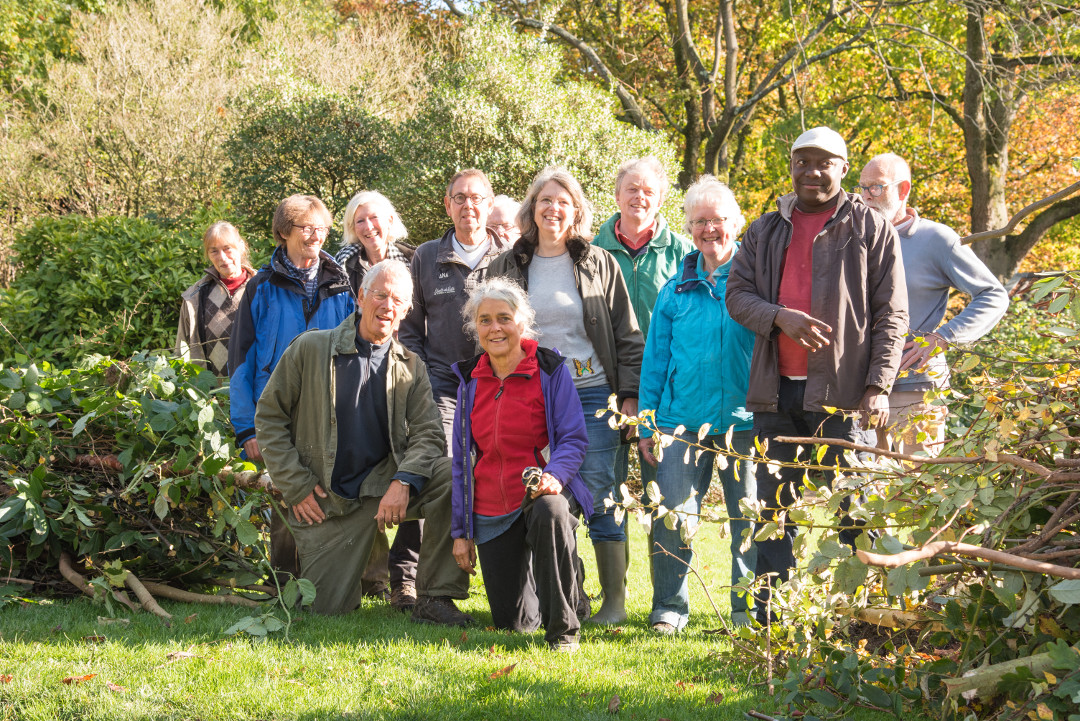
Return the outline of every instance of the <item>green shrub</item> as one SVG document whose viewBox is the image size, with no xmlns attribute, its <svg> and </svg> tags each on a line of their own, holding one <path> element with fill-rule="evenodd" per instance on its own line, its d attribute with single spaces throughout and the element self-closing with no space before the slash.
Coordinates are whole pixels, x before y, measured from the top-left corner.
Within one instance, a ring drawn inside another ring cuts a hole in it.
<svg viewBox="0 0 1080 721">
<path fill-rule="evenodd" d="M 594 206 L 597 228 L 615 209 L 613 190 L 615 171 L 623 160 L 651 153 L 659 157 L 674 178 L 676 163 L 673 147 L 659 134 L 643 132 L 617 120 L 614 96 L 586 83 L 561 81 L 565 74 L 559 51 L 535 36 L 516 33 L 507 21 L 479 15 L 469 21 L 462 32 L 459 58 L 432 71 L 431 88 L 415 117 L 400 125 L 394 137 L 393 162 L 380 179 L 380 189 L 395 203 L 416 243 L 441 235 L 449 225 L 442 202 L 447 180 L 458 170 L 473 166 L 486 171 L 496 192 L 522 198 L 533 176 L 548 164 L 562 164 L 577 177 Z M 664 210 L 673 227 L 681 226 L 680 197 L 673 192 Z"/>
<path fill-rule="evenodd" d="M 241 103 L 247 109 L 239 126 L 224 144 L 224 152 L 231 162 L 225 172 L 225 182 L 234 195 L 238 209 L 251 219 L 252 226 L 270 234 L 273 211 L 283 198 L 295 193 L 309 194 L 320 198 L 336 217 L 342 212 L 352 195 L 361 190 L 373 187 L 379 170 L 386 164 L 384 123 L 364 109 L 359 99 L 307 88 L 307 92 L 283 94 L 263 92 Z"/>
<path fill-rule="evenodd" d="M 153 355 L 138 355 L 128 362 L 93 356 L 74 368 L 60 370 L 46 363 L 0 367 L 0 467 L 8 484 L 0 508 L 0 559 L 6 567 L 37 577 L 53 573 L 63 552 L 90 563 L 99 574 L 116 577 L 127 569 L 148 580 L 180 578 L 186 584 L 243 573 L 254 574 L 259 533 L 250 520 L 261 495 L 251 495 L 245 509 L 232 508 L 231 478 L 218 476 L 233 456 L 227 404 L 221 404 L 217 378 L 197 365 Z"/>
<path fill-rule="evenodd" d="M 21 269 L 10 287 L 0 292 L 0 357 L 13 358 L 17 352 L 35 359 L 69 363 L 90 352 L 128 358 L 138 350 L 172 348 L 178 322 L 180 293 L 200 276 L 203 267 L 201 229 L 178 227 L 169 230 L 148 220 L 135 218 L 66 216 L 58 218 L 42 218 L 15 239 L 15 249 Z"/>
</svg>

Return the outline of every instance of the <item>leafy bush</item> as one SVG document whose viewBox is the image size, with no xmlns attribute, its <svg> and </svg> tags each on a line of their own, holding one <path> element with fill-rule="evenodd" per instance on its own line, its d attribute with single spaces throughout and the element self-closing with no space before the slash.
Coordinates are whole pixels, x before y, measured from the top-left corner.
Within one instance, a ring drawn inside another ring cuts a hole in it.
<svg viewBox="0 0 1080 721">
<path fill-rule="evenodd" d="M 12 358 L 18 353 L 37 360 L 69 363 L 91 352 L 128 358 L 138 350 L 172 348 L 179 317 L 179 294 L 200 276 L 203 264 L 201 240 L 202 227 L 166 229 L 148 220 L 134 218 L 65 216 L 58 218 L 42 218 L 16 238 L 15 249 L 22 269 L 8 288 L 0 292 L 0 358 Z"/>
<path fill-rule="evenodd" d="M 392 163 L 380 180 L 382 190 L 394 202 L 416 242 L 440 236 L 449 224 L 442 203 L 446 183 L 455 171 L 468 167 L 483 168 L 497 192 L 521 198 L 535 174 L 547 164 L 561 164 L 573 172 L 596 207 L 597 227 L 615 210 L 613 187 L 616 168 L 625 159 L 651 153 L 659 156 L 674 178 L 675 160 L 673 149 L 661 135 L 641 131 L 616 120 L 614 96 L 585 83 L 565 81 L 560 52 L 535 36 L 516 33 L 508 21 L 479 14 L 464 25 L 457 58 L 433 69 L 430 89 L 415 116 L 399 127 L 393 140 Z M 674 192 L 665 209 L 674 227 L 681 225 L 680 197 Z"/>
<path fill-rule="evenodd" d="M 63 552 L 88 560 L 100 572 L 122 566 L 147 580 L 181 578 L 187 583 L 254 570 L 245 548 L 259 541 L 249 507 L 239 513 L 225 501 L 232 493 L 218 477 L 233 456 L 227 406 L 215 400 L 216 377 L 197 366 L 156 356 L 139 355 L 127 363 L 94 356 L 75 369 L 58 370 L 47 364 L 0 368 L 0 464 L 7 479 L 0 508 L 0 549 L 5 567 L 27 575 L 45 575 L 56 567 Z"/>
<path fill-rule="evenodd" d="M 224 152 L 231 161 L 225 172 L 225 183 L 234 195 L 239 210 L 250 219 L 250 225 L 270 235 L 273 211 L 282 199 L 294 193 L 310 194 L 320 198 L 335 216 L 342 212 L 352 195 L 361 190 L 373 187 L 379 171 L 387 162 L 385 151 L 385 124 L 365 110 L 358 97 L 319 92 L 315 87 L 305 91 L 283 94 L 258 93 L 242 103 L 246 110 L 239 126 L 224 144 Z"/>
</svg>

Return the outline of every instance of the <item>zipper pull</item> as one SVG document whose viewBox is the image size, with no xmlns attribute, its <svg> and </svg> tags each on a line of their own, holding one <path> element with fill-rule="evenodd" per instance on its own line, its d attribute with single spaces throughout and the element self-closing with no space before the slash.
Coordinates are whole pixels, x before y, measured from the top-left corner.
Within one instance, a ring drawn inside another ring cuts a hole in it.
<svg viewBox="0 0 1080 721">
<path fill-rule="evenodd" d="M 505 388 L 505 387 L 504 383 L 500 383 L 500 387 L 494 397 L 495 400 L 498 400 L 502 394 Z"/>
</svg>

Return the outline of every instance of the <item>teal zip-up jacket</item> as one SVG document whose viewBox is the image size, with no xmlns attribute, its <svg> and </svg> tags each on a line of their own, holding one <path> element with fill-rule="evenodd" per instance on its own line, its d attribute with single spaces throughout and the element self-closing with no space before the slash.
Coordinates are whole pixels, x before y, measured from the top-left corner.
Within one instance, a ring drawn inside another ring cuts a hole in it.
<svg viewBox="0 0 1080 721">
<path fill-rule="evenodd" d="M 715 270 L 716 286 L 709 283 L 699 262 L 700 252 L 695 250 L 683 259 L 681 272 L 662 287 L 652 314 L 652 330 L 646 343 L 639 388 L 639 408 L 655 410 L 657 427 L 671 429 L 683 424 L 689 432 L 695 432 L 705 423 L 710 424 L 709 434 L 723 435 L 732 425 L 736 431 L 752 429 L 753 416 L 745 407 L 755 335 L 734 321 L 726 308 L 725 295 L 731 260 Z M 638 432 L 642 438 L 652 437 L 653 432 L 641 425 Z"/>
<path fill-rule="evenodd" d="M 663 217 L 658 214 L 654 234 L 645 251 L 634 259 L 615 236 L 615 225 L 621 215 L 617 212 L 602 225 L 592 243 L 608 251 L 615 257 L 625 280 L 635 314 L 644 337 L 648 338 L 651 316 L 659 291 L 669 279 L 679 272 L 680 264 L 687 253 L 695 250 L 690 240 L 672 231 Z"/>
</svg>

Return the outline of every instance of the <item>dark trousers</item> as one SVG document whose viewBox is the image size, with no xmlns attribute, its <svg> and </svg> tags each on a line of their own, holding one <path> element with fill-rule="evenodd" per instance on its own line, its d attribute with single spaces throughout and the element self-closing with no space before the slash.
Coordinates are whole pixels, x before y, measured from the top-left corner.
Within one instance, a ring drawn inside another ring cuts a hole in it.
<svg viewBox="0 0 1080 721">
<path fill-rule="evenodd" d="M 543 623 L 547 643 L 577 640 L 580 624 L 577 613 L 578 593 L 578 568 L 576 543 L 577 505 L 562 495 L 544 495 L 534 500 L 526 499 L 521 515 L 507 531 L 489 542 L 477 545 L 477 551 L 495 627 L 524 632 L 534 631 Z"/>
<path fill-rule="evenodd" d="M 830 446 L 819 463 L 815 462 L 817 446 L 804 444 L 800 455 L 796 444 L 779 443 L 774 440 L 777 436 L 826 437 L 858 442 L 861 436 L 854 420 L 841 415 L 802 410 L 806 383 L 781 377 L 777 412 L 754 412 L 756 437 L 763 443 L 768 442 L 765 458 L 774 463 L 802 462 L 816 465 L 849 467 L 843 456 L 844 449 Z M 802 497 L 805 471 L 801 468 L 782 466 L 776 473 L 770 472 L 768 462 L 758 462 L 756 470 L 757 497 L 765 506 L 762 512 L 763 522 L 775 520 L 778 511 L 787 509 Z M 772 584 L 788 580 L 795 563 L 793 548 L 796 527 L 788 521 L 781 538 L 755 542 L 758 549 L 756 575 L 775 574 Z M 847 514 L 851 501 L 851 497 L 843 499 L 840 509 L 842 513 L 840 540 L 853 548 L 863 524 L 852 520 Z M 757 620 L 763 624 L 767 622 L 767 603 L 771 595 L 771 586 L 765 586 L 755 597 Z M 832 473 L 810 472 L 831 486 Z M 754 534 L 762 528 L 759 522 Z"/>
<path fill-rule="evenodd" d="M 390 547 L 388 556 L 389 576 L 391 588 L 398 588 L 405 584 L 415 585 L 417 568 L 424 524 L 423 520 L 403 522 L 398 526 L 394 541 Z"/>
</svg>

